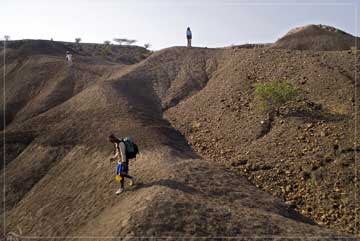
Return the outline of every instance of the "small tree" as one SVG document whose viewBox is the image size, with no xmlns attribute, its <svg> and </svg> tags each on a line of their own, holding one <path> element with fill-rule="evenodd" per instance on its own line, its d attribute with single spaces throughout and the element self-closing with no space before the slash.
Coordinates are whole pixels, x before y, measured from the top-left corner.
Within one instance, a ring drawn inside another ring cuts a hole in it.
<svg viewBox="0 0 360 241">
<path fill-rule="evenodd" d="M 300 93 L 299 90 L 294 87 L 287 81 L 281 82 L 273 80 L 271 82 L 263 84 L 257 84 L 255 88 L 255 94 L 256 98 L 260 101 L 261 108 L 267 112 L 271 119 L 274 115 L 278 115 L 281 107 L 294 100 L 298 97 Z"/>
<path fill-rule="evenodd" d="M 78 46 L 80 44 L 81 40 L 81 38 L 75 38 L 75 42 Z"/>
<path fill-rule="evenodd" d="M 8 41 L 10 38 L 10 36 L 6 35 L 4 37 L 5 41 Z"/>
<path fill-rule="evenodd" d="M 125 42 L 129 45 L 133 44 L 137 42 L 137 40 L 131 40 L 129 39 Z"/>
<path fill-rule="evenodd" d="M 117 44 L 121 45 L 126 42 L 127 39 L 115 38 L 114 37 L 113 41 L 119 43 Z"/>
<path fill-rule="evenodd" d="M 130 45 L 138 41 L 136 40 L 132 40 L 124 38 L 115 38 L 112 40 L 116 42 L 120 44 L 119 45 L 125 44 Z"/>
<path fill-rule="evenodd" d="M 104 41 L 105 46 L 106 45 L 110 45 L 111 41 L 105 40 L 107 41 Z"/>
<path fill-rule="evenodd" d="M 151 47 L 151 44 L 150 43 L 146 43 L 145 45 L 144 43 L 144 47 L 147 49 Z"/>
</svg>

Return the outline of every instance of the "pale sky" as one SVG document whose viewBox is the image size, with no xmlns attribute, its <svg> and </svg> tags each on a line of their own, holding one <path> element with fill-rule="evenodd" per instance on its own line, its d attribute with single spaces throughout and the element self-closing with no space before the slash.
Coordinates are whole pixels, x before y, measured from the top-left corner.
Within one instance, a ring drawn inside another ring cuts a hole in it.
<svg viewBox="0 0 360 241">
<path fill-rule="evenodd" d="M 292 28 L 309 24 L 323 24 L 336 27 L 359 37 L 360 29 L 359 18 L 356 14 L 360 12 L 360 0 L 337 0 L 299 1 L 293 0 L 253 1 L 229 0 L 105 0 L 0 0 L 0 36 L 8 35 L 13 39 L 53 39 L 57 41 L 72 41 L 79 36 L 83 42 L 103 43 L 103 41 L 115 38 L 126 38 L 138 40 L 137 46 L 149 43 L 153 46 L 150 48 L 156 50 L 168 47 L 186 45 L 185 31 L 188 26 L 193 30 L 193 46 L 210 47 L 222 47 L 234 44 L 257 43 L 267 43 L 274 42 Z"/>
</svg>

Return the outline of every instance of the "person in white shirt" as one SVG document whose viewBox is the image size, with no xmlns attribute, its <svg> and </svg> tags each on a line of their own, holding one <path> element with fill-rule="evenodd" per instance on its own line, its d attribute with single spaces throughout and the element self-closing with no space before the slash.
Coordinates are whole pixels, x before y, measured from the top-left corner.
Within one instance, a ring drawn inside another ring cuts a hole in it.
<svg viewBox="0 0 360 241">
<path fill-rule="evenodd" d="M 187 40 L 187 46 L 190 47 L 191 47 L 192 37 L 192 30 L 191 32 L 190 27 L 188 27 L 186 32 Z"/>
<path fill-rule="evenodd" d="M 66 59 L 69 67 L 70 66 L 72 65 L 72 55 L 68 50 L 66 53 Z"/>
</svg>

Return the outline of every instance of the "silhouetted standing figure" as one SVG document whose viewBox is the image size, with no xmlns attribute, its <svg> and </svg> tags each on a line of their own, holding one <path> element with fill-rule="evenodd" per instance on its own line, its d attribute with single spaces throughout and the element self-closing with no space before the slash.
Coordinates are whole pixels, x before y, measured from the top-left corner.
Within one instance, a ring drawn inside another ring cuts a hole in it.
<svg viewBox="0 0 360 241">
<path fill-rule="evenodd" d="M 192 37 L 192 30 L 191 32 L 190 27 L 188 27 L 186 32 L 187 40 L 187 47 L 191 47 Z"/>
</svg>

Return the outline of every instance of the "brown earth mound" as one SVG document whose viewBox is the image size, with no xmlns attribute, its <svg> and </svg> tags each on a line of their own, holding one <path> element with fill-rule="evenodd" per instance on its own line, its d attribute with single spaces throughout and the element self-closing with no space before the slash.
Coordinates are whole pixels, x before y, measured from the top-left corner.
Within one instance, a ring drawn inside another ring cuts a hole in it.
<svg viewBox="0 0 360 241">
<path fill-rule="evenodd" d="M 359 91 L 359 84 L 355 84 L 355 69 L 360 61 L 358 56 L 355 64 L 355 53 L 351 51 L 333 52 L 294 51 L 264 48 L 262 49 L 236 49 L 225 53 L 215 61 L 217 66 L 206 86 L 199 92 L 181 102 L 173 108 L 167 110 L 166 115 L 174 127 L 181 131 L 192 146 L 205 159 L 224 164 L 230 168 L 248 177 L 250 181 L 260 188 L 278 197 L 307 216 L 329 227 L 353 233 L 357 230 L 360 211 L 357 201 L 356 192 L 359 183 L 356 173 L 360 170 L 355 161 L 359 156 L 359 135 L 354 134 L 355 128 L 359 129 L 358 117 L 359 97 L 354 94 Z M 309 111 L 293 113 L 277 117 L 268 130 L 263 132 L 266 126 L 266 116 L 259 110 L 254 94 L 255 84 L 275 80 L 288 80 L 288 81 L 304 92 L 306 100 L 303 104 Z"/>
<path fill-rule="evenodd" d="M 290 31 L 283 37 L 274 43 L 273 47 L 277 48 L 281 48 L 297 50 L 303 50 L 326 51 L 334 51 L 349 50 L 354 47 L 360 45 L 356 43 L 356 40 L 359 44 L 359 38 L 353 36 L 347 33 L 336 28 L 324 25 L 309 25 L 302 27 L 296 28 Z"/>
<path fill-rule="evenodd" d="M 260 55 L 264 58 L 264 75 L 272 73 L 272 68 L 280 73 L 285 69 L 265 60 L 275 55 L 288 55 L 289 59 L 282 66 L 287 66 L 292 58 L 297 61 L 294 54 L 276 50 L 239 50 L 170 48 L 155 53 L 146 59 L 131 66 L 115 62 L 117 56 L 106 58 L 102 56 L 75 55 L 75 64 L 69 69 L 57 55 L 33 55 L 16 50 L 9 50 L 13 55 L 8 61 L 9 66 L 6 75 L 6 116 L 12 117 L 7 121 L 5 146 L 1 150 L 6 157 L 6 170 L 1 175 L 0 185 L 5 185 L 6 198 L 4 214 L 6 223 L 3 235 L 14 232 L 24 237 L 40 237 L 50 240 L 75 240 L 90 237 L 100 240 L 136 237 L 146 239 L 158 238 L 173 240 L 182 237 L 188 239 L 213 239 L 232 238 L 238 240 L 315 240 L 336 240 L 336 232 L 317 225 L 310 219 L 295 211 L 279 199 L 260 190 L 242 176 L 231 170 L 227 170 L 221 165 L 207 162 L 194 153 L 188 142 L 201 154 L 211 160 L 224 159 L 233 164 L 233 155 L 227 155 L 228 148 L 241 146 L 240 155 L 248 148 L 249 161 L 261 166 L 264 161 L 276 161 L 264 148 L 257 147 L 253 135 L 259 126 L 253 126 L 262 116 L 251 109 L 251 86 L 257 73 L 255 63 Z M 139 145 L 141 152 L 139 157 L 130 163 L 130 173 L 138 177 L 137 184 L 119 196 L 113 195 L 116 185 L 113 180 L 114 164 L 110 167 L 108 159 L 113 148 L 105 139 L 112 131 L 122 136 L 131 135 Z M 235 119 L 236 113 L 229 113 L 223 104 L 236 97 L 248 103 L 237 113 L 243 120 Z M 349 117 L 349 106 L 346 102 L 331 109 Z M 192 126 L 191 134 L 185 130 L 199 118 L 206 117 L 209 125 L 202 130 L 203 122 Z M 204 142 L 216 138 L 205 149 L 192 140 L 201 136 Z M 351 80 L 347 80 L 338 90 L 348 94 Z M 163 117 L 165 111 L 174 126 L 184 134 L 188 141 Z M 235 131 L 237 123 L 249 128 L 242 132 Z M 257 143 L 266 145 L 265 137 Z M 328 96 L 329 103 L 338 103 Z M 325 93 L 313 101 L 320 101 Z M 355 164 L 350 161 L 348 169 Z M 232 82 L 241 80 L 241 85 Z"/>
</svg>

